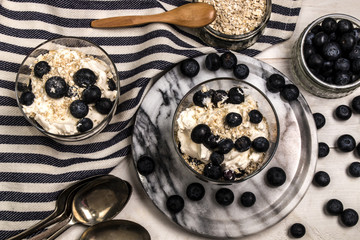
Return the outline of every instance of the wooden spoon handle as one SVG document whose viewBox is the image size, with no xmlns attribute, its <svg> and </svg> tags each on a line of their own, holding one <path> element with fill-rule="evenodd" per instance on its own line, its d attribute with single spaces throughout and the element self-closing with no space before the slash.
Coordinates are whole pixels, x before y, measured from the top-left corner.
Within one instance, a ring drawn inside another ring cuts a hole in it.
<svg viewBox="0 0 360 240">
<path fill-rule="evenodd" d="M 114 17 L 102 19 L 95 20 L 91 22 L 91 27 L 96 28 L 109 28 L 122 27 L 126 27 L 135 26 L 148 23 L 153 22 L 157 15 L 150 15 L 148 16 L 124 16 Z"/>
</svg>

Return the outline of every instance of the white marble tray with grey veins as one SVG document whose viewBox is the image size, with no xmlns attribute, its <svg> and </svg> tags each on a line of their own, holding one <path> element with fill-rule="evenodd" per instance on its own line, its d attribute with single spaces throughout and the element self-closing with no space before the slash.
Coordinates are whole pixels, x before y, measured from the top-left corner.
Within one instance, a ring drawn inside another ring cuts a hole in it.
<svg viewBox="0 0 360 240">
<path fill-rule="evenodd" d="M 172 119 L 178 104 L 184 95 L 194 86 L 209 79 L 225 77 L 234 77 L 232 71 L 223 69 L 214 72 L 206 69 L 205 64 L 205 56 L 194 58 L 199 62 L 201 70 L 198 75 L 193 78 L 186 77 L 180 71 L 179 64 L 165 74 L 154 84 L 145 97 L 137 114 L 132 141 L 132 153 L 135 166 L 140 157 L 145 155 L 151 157 L 155 163 L 155 171 L 145 176 L 138 174 L 144 189 L 157 208 L 161 211 L 172 221 L 189 231 L 206 237 L 229 238 L 242 237 L 259 232 L 279 222 L 293 210 L 304 196 L 312 180 L 317 160 L 317 140 L 316 129 L 311 111 L 304 97 L 300 94 L 297 100 L 289 102 L 281 98 L 279 93 L 271 93 L 266 88 L 266 79 L 273 73 L 282 74 L 269 65 L 253 58 L 237 54 L 238 62 L 246 64 L 250 70 L 249 76 L 244 80 L 238 81 L 248 81 L 266 94 L 275 107 L 280 123 L 280 139 L 277 151 L 269 164 L 258 174 L 246 181 L 226 186 L 218 185 L 200 180 L 182 163 L 173 143 L 172 136 Z M 271 187 L 265 181 L 267 169 L 280 166 L 286 172 L 287 178 L 285 183 L 279 187 Z M 186 197 L 186 189 L 189 184 L 195 182 L 199 182 L 206 188 L 205 196 L 199 201 L 192 201 Z M 215 201 L 215 192 L 222 187 L 230 188 L 236 197 L 232 205 L 222 206 Z M 166 202 L 168 197 L 175 194 L 183 197 L 185 205 L 183 209 L 176 214 L 170 213 L 166 207 Z M 240 201 L 241 194 L 247 191 L 253 192 L 256 197 L 256 203 L 251 207 L 243 207 Z M 286 77 L 286 83 L 292 83 Z"/>
</svg>

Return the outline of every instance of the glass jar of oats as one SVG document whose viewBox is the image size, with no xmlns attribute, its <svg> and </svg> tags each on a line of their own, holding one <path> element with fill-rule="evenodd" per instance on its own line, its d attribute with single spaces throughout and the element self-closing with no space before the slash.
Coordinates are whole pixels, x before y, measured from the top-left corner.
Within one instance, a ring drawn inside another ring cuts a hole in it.
<svg viewBox="0 0 360 240">
<path fill-rule="evenodd" d="M 192 0 L 195 2 L 204 2 L 212 5 L 216 8 L 217 15 L 216 19 L 211 24 L 199 29 L 199 37 L 207 44 L 214 47 L 227 49 L 237 51 L 247 48 L 254 44 L 262 34 L 270 18 L 271 10 L 271 0 Z"/>
</svg>

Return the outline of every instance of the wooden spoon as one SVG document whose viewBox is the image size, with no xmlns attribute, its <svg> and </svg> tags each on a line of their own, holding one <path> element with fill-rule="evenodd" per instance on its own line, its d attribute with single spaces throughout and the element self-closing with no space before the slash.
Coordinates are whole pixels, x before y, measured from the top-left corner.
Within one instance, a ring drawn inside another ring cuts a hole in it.
<svg viewBox="0 0 360 240">
<path fill-rule="evenodd" d="M 91 22 L 91 27 L 96 28 L 104 28 L 127 27 L 134 26 L 149 23 L 159 22 L 160 23 L 167 23 L 191 28 L 195 28 L 202 27 L 212 22 L 216 17 L 216 10 L 212 5 L 204 3 L 189 3 L 163 13 L 153 15 L 139 16 L 126 16 L 114 17 L 102 19 L 95 20 Z"/>
</svg>

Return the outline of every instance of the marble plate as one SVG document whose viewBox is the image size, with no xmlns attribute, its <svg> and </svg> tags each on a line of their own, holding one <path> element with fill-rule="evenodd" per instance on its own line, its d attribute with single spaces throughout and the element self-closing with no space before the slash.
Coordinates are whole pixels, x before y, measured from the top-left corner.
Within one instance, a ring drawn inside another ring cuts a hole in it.
<svg viewBox="0 0 360 240">
<path fill-rule="evenodd" d="M 265 79 L 272 74 L 280 72 L 269 65 L 253 58 L 248 57 L 238 54 L 238 63 L 245 63 L 250 69 L 250 76 L 245 80 L 250 82 L 266 94 L 276 109 L 280 122 L 280 140 L 278 148 L 272 160 L 264 170 L 252 178 L 246 181 L 226 186 L 217 185 L 201 181 L 192 174 L 181 161 L 172 142 L 172 119 L 177 106 L 181 99 L 193 86 L 209 79 L 223 77 L 233 77 L 232 71 L 221 69 L 215 72 L 208 71 L 204 66 L 205 56 L 196 58 L 202 68 L 200 72 L 195 78 L 189 78 L 182 75 L 178 65 L 169 71 L 156 82 L 145 97 L 137 114 L 134 128 L 133 141 L 133 157 L 135 166 L 140 156 L 145 155 L 152 157 L 156 165 L 155 171 L 146 177 L 139 174 L 139 178 L 146 192 L 157 208 L 165 214 L 169 219 L 187 230 L 204 236 L 224 238 L 233 237 L 242 237 L 259 232 L 279 222 L 292 211 L 304 196 L 312 180 L 317 160 L 317 138 L 316 129 L 311 111 L 303 96 L 299 96 L 298 100 L 289 103 L 280 98 L 280 94 L 268 92 L 265 83 Z M 276 188 L 268 186 L 265 182 L 266 170 L 275 166 L 283 168 L 287 175 L 287 181 L 281 186 Z M 186 187 L 193 182 L 200 182 L 206 189 L 205 197 L 197 202 L 192 201 L 186 197 Z M 226 187 L 234 191 L 235 199 L 231 205 L 225 207 L 218 204 L 215 200 L 215 192 L 222 187 Z M 166 208 L 166 201 L 168 197 L 175 194 L 182 196 L 185 202 L 184 210 L 176 214 L 171 214 Z M 252 207 L 246 208 L 241 205 L 239 200 L 242 193 L 251 190 L 256 196 L 257 201 Z M 291 82 L 286 78 L 287 83 Z"/>
</svg>

